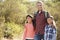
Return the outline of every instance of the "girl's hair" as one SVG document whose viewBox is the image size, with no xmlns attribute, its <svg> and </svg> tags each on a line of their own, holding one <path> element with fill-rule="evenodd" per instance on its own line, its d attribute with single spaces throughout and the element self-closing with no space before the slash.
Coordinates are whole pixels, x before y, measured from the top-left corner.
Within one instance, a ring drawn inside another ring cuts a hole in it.
<svg viewBox="0 0 60 40">
<path fill-rule="evenodd" d="M 56 27 L 56 24 L 53 17 L 52 16 L 47 18 L 47 19 L 50 18 L 53 20 L 52 25 L 52 26 Z"/>
<path fill-rule="evenodd" d="M 53 20 L 55 19 L 51 16 L 52 17 L 49 17 L 46 19 L 51 18 Z"/>
<path fill-rule="evenodd" d="M 32 18 L 32 16 L 28 15 L 26 16 L 26 20 L 28 16 L 29 17 Z"/>
<path fill-rule="evenodd" d="M 32 16 L 28 15 L 27 14 L 26 18 L 26 20 L 28 16 L 29 17 L 32 18 L 32 23 L 35 31 L 35 22 L 34 21 Z M 25 22 L 28 23 L 27 21 Z"/>
<path fill-rule="evenodd" d="M 32 16 L 28 15 L 26 16 L 26 20 L 28 16 L 29 17 L 32 18 Z M 28 21 L 25 22 L 28 23 Z"/>
</svg>

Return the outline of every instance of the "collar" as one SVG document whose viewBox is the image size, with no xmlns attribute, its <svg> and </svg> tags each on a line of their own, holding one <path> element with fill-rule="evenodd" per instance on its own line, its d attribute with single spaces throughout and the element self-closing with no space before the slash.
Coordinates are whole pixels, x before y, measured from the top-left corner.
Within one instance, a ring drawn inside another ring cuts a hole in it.
<svg viewBox="0 0 60 40">
<path fill-rule="evenodd" d="M 38 9 L 37 13 L 42 13 L 44 11 L 41 10 L 40 12 Z"/>
</svg>

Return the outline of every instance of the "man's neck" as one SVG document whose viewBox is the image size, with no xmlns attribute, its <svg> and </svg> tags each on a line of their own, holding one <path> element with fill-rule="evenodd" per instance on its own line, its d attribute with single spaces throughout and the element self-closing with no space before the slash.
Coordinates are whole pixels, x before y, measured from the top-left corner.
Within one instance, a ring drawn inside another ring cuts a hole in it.
<svg viewBox="0 0 60 40">
<path fill-rule="evenodd" d="M 41 13 L 41 11 L 38 12 Z"/>
<path fill-rule="evenodd" d="M 41 13 L 43 11 L 41 10 L 40 9 L 38 13 Z"/>
</svg>

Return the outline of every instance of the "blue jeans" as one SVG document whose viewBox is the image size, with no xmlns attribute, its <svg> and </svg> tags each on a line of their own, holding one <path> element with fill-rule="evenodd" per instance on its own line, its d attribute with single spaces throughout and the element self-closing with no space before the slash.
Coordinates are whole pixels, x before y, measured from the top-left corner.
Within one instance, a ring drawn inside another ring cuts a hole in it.
<svg viewBox="0 0 60 40">
<path fill-rule="evenodd" d="M 33 39 L 25 39 L 28 40 L 35 40 Z"/>
<path fill-rule="evenodd" d="M 34 40 L 39 40 L 43 39 L 44 40 L 44 35 L 36 34 L 35 33 Z"/>
</svg>

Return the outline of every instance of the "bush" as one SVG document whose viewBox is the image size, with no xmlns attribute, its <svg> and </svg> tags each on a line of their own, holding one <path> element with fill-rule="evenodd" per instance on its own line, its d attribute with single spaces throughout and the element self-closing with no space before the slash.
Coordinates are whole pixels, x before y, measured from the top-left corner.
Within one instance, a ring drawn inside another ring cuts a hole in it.
<svg viewBox="0 0 60 40">
<path fill-rule="evenodd" d="M 14 23 L 8 23 L 10 22 L 4 24 L 6 25 L 5 28 L 5 32 L 4 30 L 5 34 L 6 34 L 11 36 L 12 34 L 12 38 L 13 37 L 17 36 L 21 34 L 23 29 L 21 28 L 23 28 L 22 25 L 18 25 Z"/>
</svg>

